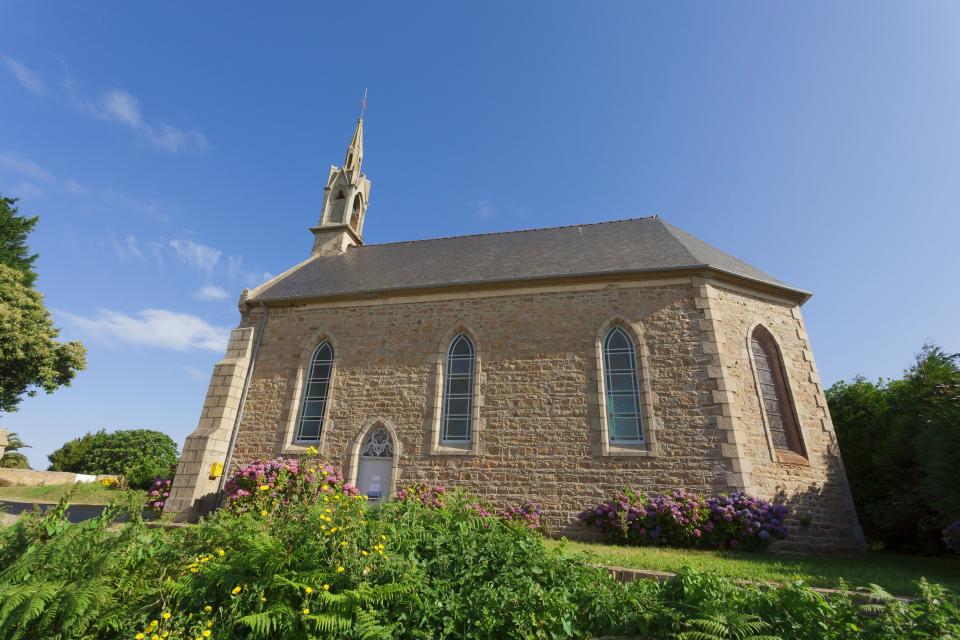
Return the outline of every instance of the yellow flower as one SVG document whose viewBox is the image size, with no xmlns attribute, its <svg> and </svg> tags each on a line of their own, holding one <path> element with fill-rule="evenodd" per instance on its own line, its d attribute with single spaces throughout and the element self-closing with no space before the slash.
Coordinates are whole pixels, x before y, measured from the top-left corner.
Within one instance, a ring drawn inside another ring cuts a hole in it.
<svg viewBox="0 0 960 640">
<path fill-rule="evenodd" d="M 161 640 L 159 635 L 155 634 L 154 633 L 151 637 L 151 640 Z"/>
<path fill-rule="evenodd" d="M 209 621 L 206 623 L 206 627 L 209 628 L 213 626 L 213 621 Z"/>
<path fill-rule="evenodd" d="M 225 551 L 222 549 L 217 549 L 217 554 L 221 557 L 225 556 Z"/>
<path fill-rule="evenodd" d="M 345 570 L 343 566 L 338 566 L 337 571 L 337 573 L 344 573 Z"/>
<path fill-rule="evenodd" d="M 387 540 L 387 537 L 385 535 L 381 534 L 380 538 L 385 541 Z"/>
<path fill-rule="evenodd" d="M 326 591 L 329 591 L 330 587 L 329 584 L 323 584 L 322 588 Z"/>
<path fill-rule="evenodd" d="M 236 595 L 240 593 L 242 589 L 241 586 L 237 585 L 239 586 L 234 587 L 234 589 L 230 592 L 234 595 Z"/>
<path fill-rule="evenodd" d="M 317 448 L 313 446 L 309 446 L 306 450 L 306 453 L 310 455 L 316 455 L 318 452 Z"/>
<path fill-rule="evenodd" d="M 270 489 L 270 486 L 266 484 L 264 484 L 259 486 L 259 490 L 262 491 L 266 491 Z"/>
<path fill-rule="evenodd" d="M 317 470 L 313 467 L 312 466 L 309 470 L 310 473 L 315 473 L 316 471 Z"/>
<path fill-rule="evenodd" d="M 149 626 L 151 627 L 155 627 L 160 623 L 155 619 L 151 621 Z"/>
<path fill-rule="evenodd" d="M 260 598 L 261 602 L 264 602 L 264 604 L 267 600 L 265 596 L 261 596 Z"/>
<path fill-rule="evenodd" d="M 305 589 L 305 591 L 307 594 L 311 594 L 313 591 L 314 590 L 310 587 L 308 585 Z"/>
<path fill-rule="evenodd" d="M 162 614 L 162 618 L 165 620 L 166 620 L 170 619 L 171 615 L 169 612 L 165 612 Z"/>
<path fill-rule="evenodd" d="M 138 633 L 135 637 L 135 640 L 143 640 L 145 637 L 146 636 L 142 633 Z"/>
<path fill-rule="evenodd" d="M 202 633 L 203 637 L 208 638 L 211 636 L 211 631 L 209 630 L 204 630 Z"/>
<path fill-rule="evenodd" d="M 268 512 L 266 510 L 262 510 L 261 513 L 261 514 L 263 517 L 267 517 L 268 516 Z"/>
<path fill-rule="evenodd" d="M 367 556 L 370 554 L 365 550 L 364 550 L 361 552 L 363 556 Z"/>
<path fill-rule="evenodd" d="M 212 612 L 213 609 L 211 605 L 206 605 L 203 610 L 204 610 L 204 612 L 208 613 Z"/>
<path fill-rule="evenodd" d="M 303 610 L 303 614 L 305 615 L 309 615 L 310 613 L 310 609 L 308 608 L 304 608 Z"/>
</svg>

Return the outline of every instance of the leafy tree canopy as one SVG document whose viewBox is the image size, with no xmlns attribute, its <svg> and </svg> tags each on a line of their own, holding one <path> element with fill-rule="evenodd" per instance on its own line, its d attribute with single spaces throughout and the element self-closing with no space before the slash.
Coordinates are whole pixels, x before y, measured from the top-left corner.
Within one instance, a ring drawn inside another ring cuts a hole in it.
<svg viewBox="0 0 960 640">
<path fill-rule="evenodd" d="M 956 469 L 960 466 L 960 354 L 948 354 L 938 347 L 926 344 L 901 379 L 873 383 L 859 377 L 850 382 L 840 381 L 827 390 L 827 398 L 859 515 L 866 533 L 872 540 L 893 548 L 916 551 L 942 550 L 941 530 L 949 523 L 960 519 L 960 495 L 955 486 Z"/>
<path fill-rule="evenodd" d="M 86 367 L 85 348 L 78 342 L 60 343 L 56 339 L 59 334 L 44 304 L 42 295 L 32 287 L 36 275 L 31 266 L 37 255 L 30 255 L 25 243 L 26 236 L 36 223 L 37 219 L 18 216 L 14 200 L 0 196 L 0 412 L 15 411 L 24 395 L 34 395 L 39 388 L 49 393 L 61 386 L 69 384 L 77 372 Z"/>
<path fill-rule="evenodd" d="M 18 434 L 14 432 L 9 432 L 7 438 L 7 443 L 3 454 L 0 458 L 0 468 L 7 468 L 30 469 L 27 457 L 23 454 L 19 452 L 20 449 L 29 448 L 29 445 L 25 444 Z"/>
<path fill-rule="evenodd" d="M 25 273 L 25 284 L 29 287 L 33 286 L 36 275 L 33 269 L 33 264 L 38 254 L 31 254 L 26 242 L 27 237 L 38 221 L 38 217 L 29 218 L 18 215 L 17 200 L 0 196 L 0 264 L 4 264 Z"/>
<path fill-rule="evenodd" d="M 159 431 L 144 429 L 133 429 L 107 433 L 104 429 L 69 441 L 48 456 L 51 463 L 50 470 L 92 474 L 119 474 L 131 476 L 131 485 L 142 485 L 151 481 L 158 476 L 167 476 L 178 461 L 177 445 L 169 436 Z"/>
</svg>

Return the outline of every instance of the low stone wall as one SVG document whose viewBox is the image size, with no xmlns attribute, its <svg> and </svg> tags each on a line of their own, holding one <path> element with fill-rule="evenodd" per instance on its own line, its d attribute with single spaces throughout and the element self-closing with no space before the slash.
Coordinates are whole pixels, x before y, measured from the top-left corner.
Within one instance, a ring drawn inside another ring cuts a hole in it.
<svg viewBox="0 0 960 640">
<path fill-rule="evenodd" d="M 79 482 L 83 483 L 99 481 L 107 478 L 118 479 L 117 475 L 92 475 L 63 472 L 0 468 L 0 484 L 23 486 L 41 486 L 55 484 L 71 484 Z"/>
</svg>

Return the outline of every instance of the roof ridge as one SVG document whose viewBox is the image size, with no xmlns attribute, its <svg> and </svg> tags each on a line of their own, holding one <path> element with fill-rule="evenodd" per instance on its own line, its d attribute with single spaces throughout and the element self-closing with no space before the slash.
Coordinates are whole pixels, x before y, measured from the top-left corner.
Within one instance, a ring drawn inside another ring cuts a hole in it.
<svg viewBox="0 0 960 640">
<path fill-rule="evenodd" d="M 573 224 L 550 227 L 542 227 L 480 233 L 476 234 L 466 234 L 409 240 L 402 240 L 350 247 L 350 250 L 394 245 L 466 238 L 514 234 L 543 231 L 566 229 L 577 227 L 594 226 L 644 220 L 662 220 L 658 214 L 654 215 L 586 223 Z"/>
<path fill-rule="evenodd" d="M 694 253 L 692 249 L 687 244 L 683 238 L 675 232 L 681 230 L 662 220 L 661 221 L 665 229 L 677 242 L 690 257 L 692 259 L 702 264 L 707 264 L 703 257 Z"/>
</svg>

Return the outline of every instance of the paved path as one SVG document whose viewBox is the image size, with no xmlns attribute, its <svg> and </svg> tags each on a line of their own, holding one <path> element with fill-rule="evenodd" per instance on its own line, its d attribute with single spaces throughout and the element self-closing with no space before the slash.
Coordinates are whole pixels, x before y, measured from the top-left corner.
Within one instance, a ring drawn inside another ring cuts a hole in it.
<svg viewBox="0 0 960 640">
<path fill-rule="evenodd" d="M 67 516 L 69 521 L 75 523 L 94 518 L 100 515 L 104 509 L 105 505 L 91 505 L 75 504 L 67 507 Z M 32 511 L 34 502 L 24 502 L 4 499 L 0 501 L 4 514 L 4 524 L 8 524 L 9 516 L 17 516 L 24 512 Z M 151 511 L 144 511 L 144 519 L 155 519 L 158 515 Z M 44 510 L 54 507 L 56 504 L 44 503 L 35 503 Z M 123 521 L 128 519 L 124 517 L 118 520 Z"/>
</svg>

